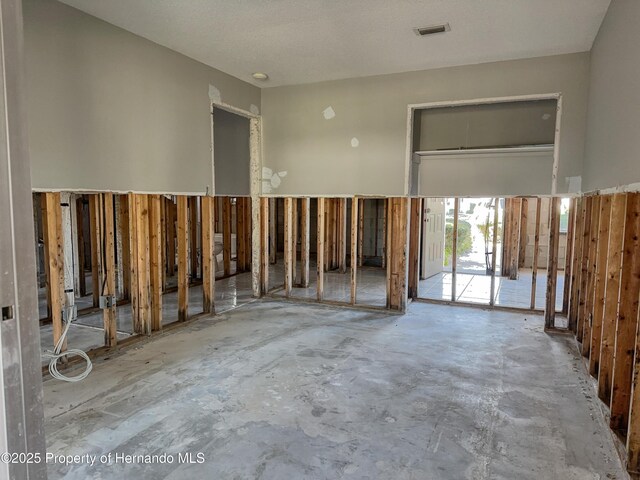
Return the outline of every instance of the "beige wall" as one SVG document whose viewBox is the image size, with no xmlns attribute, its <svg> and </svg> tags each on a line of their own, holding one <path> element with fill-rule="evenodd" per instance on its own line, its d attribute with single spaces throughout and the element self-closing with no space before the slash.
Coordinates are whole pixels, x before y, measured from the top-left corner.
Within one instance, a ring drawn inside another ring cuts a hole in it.
<svg viewBox="0 0 640 480">
<path fill-rule="evenodd" d="M 567 192 L 565 177 L 581 175 L 586 123 L 586 103 L 588 92 L 589 53 L 574 54 L 458 67 L 285 87 L 267 88 L 262 91 L 263 137 L 263 166 L 275 172 L 281 172 L 279 184 L 271 193 L 278 194 L 338 195 L 345 194 L 401 195 L 405 193 L 405 171 L 408 104 L 492 97 L 512 96 L 561 92 L 563 97 L 562 131 L 558 188 L 558 193 Z M 454 168 L 441 186 L 442 190 L 453 190 L 456 184 L 456 172 Z M 525 189 L 529 179 L 521 177 L 515 187 Z M 336 117 L 326 120 L 323 113 L 330 106 Z M 507 192 L 491 191 L 486 194 L 501 195 Z M 352 147 L 352 138 L 357 139 L 357 147 Z"/>
<path fill-rule="evenodd" d="M 43 189 L 68 189 L 111 190 L 151 192 L 197 193 L 212 189 L 211 138 L 209 85 L 213 85 L 220 93 L 223 102 L 247 110 L 260 103 L 260 90 L 233 77 L 62 4 L 51 0 L 24 0 L 29 139 L 33 187 Z"/>
<path fill-rule="evenodd" d="M 640 151 L 638 135 L 640 131 L 640 63 L 638 49 L 640 42 L 640 0 L 612 0 L 607 14 L 594 43 L 592 51 L 591 78 L 588 109 L 588 124 L 584 170 L 583 191 L 589 191 L 640 182 Z"/>
</svg>

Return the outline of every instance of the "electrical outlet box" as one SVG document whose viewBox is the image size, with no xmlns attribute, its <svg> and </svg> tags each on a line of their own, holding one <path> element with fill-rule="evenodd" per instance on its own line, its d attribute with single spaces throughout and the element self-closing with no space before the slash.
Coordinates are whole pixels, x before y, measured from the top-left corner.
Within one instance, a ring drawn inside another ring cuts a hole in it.
<svg viewBox="0 0 640 480">
<path fill-rule="evenodd" d="M 116 306 L 116 297 L 112 295 L 109 295 L 105 296 L 100 296 L 99 299 L 99 308 L 104 309 L 111 308 L 115 306 Z"/>
<path fill-rule="evenodd" d="M 78 306 L 74 305 L 73 306 L 65 308 L 62 311 L 62 318 L 64 322 L 70 322 L 77 318 L 77 307 Z"/>
</svg>

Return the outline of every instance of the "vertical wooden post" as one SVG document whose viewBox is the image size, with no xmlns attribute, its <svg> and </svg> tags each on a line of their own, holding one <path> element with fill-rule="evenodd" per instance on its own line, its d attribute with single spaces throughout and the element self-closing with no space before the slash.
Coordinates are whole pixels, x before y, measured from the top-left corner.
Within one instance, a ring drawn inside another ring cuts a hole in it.
<svg viewBox="0 0 640 480">
<path fill-rule="evenodd" d="M 555 315 L 557 271 L 558 261 L 560 211 L 561 199 L 558 197 L 551 197 L 549 206 L 550 212 L 549 239 L 549 244 L 547 268 L 547 283 L 545 313 L 545 329 L 555 328 Z"/>
<path fill-rule="evenodd" d="M 167 266 L 166 268 L 167 262 L 167 204 L 166 199 L 161 194 L 160 198 L 161 210 L 160 216 L 161 220 L 161 265 L 162 291 L 164 292 L 166 290 Z"/>
<path fill-rule="evenodd" d="M 297 271 L 297 249 L 298 227 L 298 198 L 292 198 L 292 209 L 291 218 L 292 222 L 291 226 L 292 232 L 292 254 L 291 258 L 292 280 L 292 285 L 299 284 L 299 279 Z"/>
<path fill-rule="evenodd" d="M 341 274 L 346 272 L 347 228 L 347 198 L 339 198 L 337 201 L 338 207 L 337 224 L 338 243 L 338 268 Z"/>
<path fill-rule="evenodd" d="M 585 206 L 583 213 L 584 215 L 582 224 L 583 226 L 581 246 L 581 268 L 578 305 L 577 314 L 577 341 L 583 342 L 584 325 L 586 304 L 586 294 L 588 278 L 590 226 L 591 216 L 592 197 L 586 197 L 584 201 Z"/>
<path fill-rule="evenodd" d="M 571 300 L 569 308 L 568 323 L 569 330 L 575 333 L 578 331 L 577 324 L 579 308 L 579 301 L 581 277 L 581 269 L 582 249 L 584 221 L 586 209 L 586 201 L 583 197 L 579 197 L 576 207 L 576 224 L 573 233 L 573 252 L 571 282 Z"/>
<path fill-rule="evenodd" d="M 309 283 L 310 244 L 310 198 L 301 198 L 301 217 L 300 232 L 301 254 L 300 279 L 300 286 L 308 289 Z"/>
<path fill-rule="evenodd" d="M 271 264 L 277 264 L 277 231 L 278 227 L 277 206 L 277 202 L 275 198 L 268 199 L 269 203 L 269 260 Z"/>
<path fill-rule="evenodd" d="M 76 202 L 76 211 L 77 219 L 76 219 L 78 243 L 78 254 L 79 296 L 86 296 L 85 260 L 84 215 L 84 195 L 78 195 Z"/>
<path fill-rule="evenodd" d="M 101 266 L 101 270 L 105 278 L 100 280 L 101 284 L 104 284 L 104 290 L 99 293 L 105 296 L 116 296 L 116 277 L 115 244 L 114 207 L 114 195 L 111 193 L 103 193 L 98 202 L 103 205 L 100 214 L 104 228 L 103 234 L 104 236 L 104 250 L 103 254 L 105 264 Z M 104 344 L 109 347 L 114 347 L 117 343 L 117 321 L 116 306 L 114 302 L 111 307 L 103 308 L 104 338 Z"/>
<path fill-rule="evenodd" d="M 198 265 L 198 237 L 197 233 L 198 221 L 198 197 L 192 196 L 188 198 L 189 220 L 189 246 L 190 268 L 190 273 L 191 281 L 195 280 L 199 278 Z"/>
<path fill-rule="evenodd" d="M 609 406 L 611 402 L 611 395 L 618 309 L 618 304 L 622 266 L 626 212 L 626 193 L 614 194 L 611 203 L 608 249 L 607 256 L 603 316 L 599 360 L 598 387 L 598 397 Z M 576 229 L 576 241 L 580 234 L 580 229 Z"/>
<path fill-rule="evenodd" d="M 150 319 L 152 331 L 158 331 L 162 329 L 162 291 L 163 289 L 162 276 L 163 265 L 162 260 L 162 241 L 161 204 L 162 200 L 160 195 L 149 195 L 149 251 L 150 273 L 150 298 L 151 312 Z"/>
<path fill-rule="evenodd" d="M 245 207 L 244 211 L 245 215 L 245 219 L 244 223 L 245 227 L 245 271 L 252 271 L 252 265 L 253 259 L 252 255 L 253 231 L 253 203 L 254 199 L 251 197 L 246 197 L 245 202 Z M 259 198 L 256 197 L 257 205 L 258 213 L 259 215 Z M 260 225 L 257 221 L 256 225 Z"/>
<path fill-rule="evenodd" d="M 572 259 L 573 253 L 573 241 L 575 225 L 577 198 L 572 198 L 569 203 L 568 224 L 566 238 L 565 258 L 564 277 L 562 315 L 568 315 L 571 292 Z"/>
<path fill-rule="evenodd" d="M 611 196 L 607 195 L 600 197 L 600 209 L 598 217 L 597 242 L 597 249 L 595 259 L 594 288 L 593 312 L 592 317 L 592 333 L 590 345 L 589 360 L 589 370 L 592 375 L 597 377 L 599 369 L 599 364 L 602 334 L 603 316 L 604 309 L 607 259 L 609 244 L 609 229 L 611 213 Z"/>
<path fill-rule="evenodd" d="M 293 218 L 292 214 L 293 210 L 293 197 L 285 197 L 284 200 L 284 288 L 285 296 L 288 297 L 291 295 L 293 279 L 292 274 L 293 239 Z"/>
<path fill-rule="evenodd" d="M 90 231 L 91 250 L 92 288 L 93 307 L 99 307 L 99 295 L 100 297 L 99 286 L 100 278 L 98 265 L 101 254 L 100 251 L 101 248 L 99 240 L 100 236 L 100 229 L 97 216 L 98 208 L 98 198 L 97 194 L 90 194 L 89 199 Z"/>
<path fill-rule="evenodd" d="M 361 267 L 363 266 L 363 254 L 364 250 L 363 246 L 364 236 L 364 216 L 365 198 L 358 199 L 359 203 L 358 212 L 359 212 L 358 233 L 358 266 Z"/>
<path fill-rule="evenodd" d="M 525 264 L 526 254 L 526 249 L 528 237 L 527 235 L 528 217 L 528 198 L 521 198 L 521 205 L 519 221 L 519 240 L 518 263 L 518 268 L 523 268 Z"/>
<path fill-rule="evenodd" d="M 589 261 L 587 277 L 587 284 L 584 315 L 585 315 L 583 327 L 583 341 L 581 347 L 583 356 L 588 356 L 591 348 L 592 334 L 592 318 L 594 301 L 595 281 L 595 269 L 597 249 L 599 217 L 600 207 L 600 196 L 595 196 L 592 201 L 591 212 L 588 261 Z"/>
<path fill-rule="evenodd" d="M 383 199 L 381 200 L 376 200 L 376 215 L 378 211 L 377 206 L 381 201 L 383 205 L 383 217 L 382 236 L 381 236 L 383 244 L 382 247 L 382 263 L 381 267 L 386 268 L 388 258 L 387 251 L 387 247 L 389 238 L 388 233 L 388 224 L 387 226 L 389 212 L 388 205 L 388 199 Z M 375 235 L 377 241 L 377 215 L 376 218 L 376 230 Z M 376 249 L 375 255 L 377 255 L 377 247 Z"/>
<path fill-rule="evenodd" d="M 201 208 L 202 218 L 201 222 L 202 242 L 202 271 L 203 281 L 202 285 L 203 291 L 203 313 L 214 313 L 215 311 L 215 254 L 215 240 L 214 219 L 215 197 L 205 196 L 201 200 Z"/>
<path fill-rule="evenodd" d="M 350 303 L 354 306 L 356 302 L 357 284 L 358 247 L 358 232 L 359 214 L 358 210 L 359 202 L 358 198 L 354 197 L 351 202 L 352 207 L 351 214 L 351 242 L 350 246 L 351 252 L 350 258 L 351 268 L 351 282 Z"/>
<path fill-rule="evenodd" d="M 169 200 L 167 204 L 167 249 L 168 271 L 169 276 L 173 277 L 175 275 L 176 265 L 176 204 L 174 200 Z"/>
<path fill-rule="evenodd" d="M 422 219 L 421 220 L 422 208 L 422 199 L 418 198 L 410 198 L 409 251 L 409 267 L 408 294 L 409 298 L 417 298 L 418 294 L 419 277 L 420 241 L 420 234 Z"/>
<path fill-rule="evenodd" d="M 178 254 L 178 321 L 186 321 L 188 317 L 188 290 L 189 286 L 188 263 L 188 204 L 187 197 L 180 194 L 177 198 L 177 232 Z"/>
<path fill-rule="evenodd" d="M 518 276 L 518 266 L 520 236 L 521 225 L 520 220 L 521 220 L 522 200 L 521 198 L 514 198 L 511 202 L 512 208 L 510 218 L 511 225 L 510 232 L 511 237 L 510 240 L 509 265 L 509 279 L 513 280 L 517 280 Z"/>
<path fill-rule="evenodd" d="M 611 404 L 611 428 L 618 431 L 624 431 L 628 426 L 630 401 L 631 397 L 631 382 L 634 370 L 633 365 L 637 334 L 638 310 L 640 291 L 640 193 L 628 193 L 627 198 L 625 227 L 622 260 L 622 266 L 616 332 Z"/>
<path fill-rule="evenodd" d="M 511 220 L 512 204 L 512 198 L 505 198 L 503 214 L 503 237 L 502 246 L 501 277 L 508 277 L 510 274 L 510 257 L 511 247 L 510 249 L 512 224 Z"/>
<path fill-rule="evenodd" d="M 118 224 L 119 233 L 122 240 L 121 245 L 122 251 L 118 253 L 118 258 L 122 266 L 122 298 L 126 300 L 130 299 L 131 291 L 131 277 L 130 272 L 131 268 L 130 263 L 130 247 L 129 238 L 130 234 L 129 223 L 129 204 L 127 195 L 119 195 Z"/>
<path fill-rule="evenodd" d="M 323 296 L 324 279 L 325 247 L 325 198 L 319 197 L 317 201 L 317 278 L 317 297 L 318 301 L 323 301 Z"/>
<path fill-rule="evenodd" d="M 456 291 L 456 284 L 457 262 L 457 251 L 458 229 L 459 205 L 459 198 L 456 197 L 454 200 L 454 217 L 453 221 L 452 242 L 452 266 L 451 264 L 452 274 L 451 301 L 455 302 L 457 298 Z"/>
<path fill-rule="evenodd" d="M 143 194 L 129 194 L 129 201 L 131 268 L 132 290 L 131 294 L 132 304 L 133 327 L 134 333 L 149 335 L 151 331 L 150 292 L 151 287 L 149 257 L 149 205 L 148 196 Z"/>
<path fill-rule="evenodd" d="M 532 265 L 532 281 L 530 303 L 530 308 L 535 310 L 535 305 L 537 285 L 537 275 L 539 256 L 540 227 L 541 202 L 542 202 L 541 198 L 537 198 L 536 201 L 535 226 L 534 241 L 534 245 Z"/>
<path fill-rule="evenodd" d="M 497 258 L 497 241 L 498 237 L 499 217 L 499 205 L 500 199 L 495 197 L 494 202 L 495 202 L 494 211 L 493 226 L 492 251 L 491 278 L 490 289 L 490 299 L 489 303 L 491 306 L 495 305 L 495 285 Z"/>
<path fill-rule="evenodd" d="M 246 219 L 245 214 L 245 207 L 246 209 L 245 197 L 237 197 L 236 202 L 236 273 L 242 272 L 246 271 L 246 246 L 245 239 L 246 241 L 245 230 L 246 227 L 245 222 Z"/>
<path fill-rule="evenodd" d="M 64 262 L 60 196 L 59 192 L 42 193 L 43 211 L 43 233 L 45 248 L 45 259 L 47 266 L 47 288 L 50 293 L 50 304 L 54 347 L 60 339 L 63 329 L 63 321 L 62 314 L 64 306 Z M 66 342 L 61 350 L 66 350 Z"/>
<path fill-rule="evenodd" d="M 223 261 L 224 275 L 227 276 L 231 274 L 231 231 L 232 227 L 231 222 L 232 213 L 231 197 L 223 197 L 223 210 L 222 214 L 223 218 Z"/>
<path fill-rule="evenodd" d="M 267 198 L 260 198 L 260 232 L 261 238 L 260 273 L 261 295 L 268 294 L 269 284 L 270 245 L 270 239 L 269 237 L 271 216 L 270 215 L 271 199 Z"/>
<path fill-rule="evenodd" d="M 394 310 L 405 311 L 407 303 L 407 280 L 408 272 L 407 267 L 408 231 L 409 215 L 408 198 L 400 197 L 388 199 L 389 205 L 389 215 L 387 221 L 387 227 L 390 233 L 388 238 L 387 249 L 389 251 L 387 271 L 389 291 L 387 296 L 388 300 L 387 307 Z"/>
</svg>

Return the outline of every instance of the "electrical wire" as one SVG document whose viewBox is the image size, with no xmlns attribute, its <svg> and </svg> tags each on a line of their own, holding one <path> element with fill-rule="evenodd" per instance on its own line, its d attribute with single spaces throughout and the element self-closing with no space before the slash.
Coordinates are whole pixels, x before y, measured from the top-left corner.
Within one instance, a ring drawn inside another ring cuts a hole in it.
<svg viewBox="0 0 640 480">
<path fill-rule="evenodd" d="M 64 292 L 67 297 L 67 305 L 65 306 L 66 314 L 65 326 L 62 333 L 55 346 L 53 351 L 46 351 L 41 355 L 45 358 L 50 358 L 49 371 L 52 377 L 67 382 L 77 382 L 85 379 L 92 370 L 93 366 L 89 357 L 83 350 L 77 349 L 69 349 L 63 352 L 62 351 L 70 326 L 73 320 L 73 315 L 74 311 L 68 300 L 68 293 Z M 58 360 L 73 355 L 81 357 L 85 360 L 86 364 L 85 370 L 81 374 L 74 376 L 67 376 L 61 373 L 58 369 Z M 71 265 L 65 264 L 65 271 L 64 275 L 68 278 L 75 278 L 75 265 L 72 263 Z M 73 229 L 73 225 L 71 222 L 71 237 L 73 238 L 74 234 Z M 71 244 L 73 250 L 73 241 Z"/>
<path fill-rule="evenodd" d="M 73 382 L 77 382 L 85 379 L 92 370 L 93 366 L 89 357 L 84 351 L 77 349 L 69 349 L 63 352 L 61 352 L 63 346 L 71 324 L 71 321 L 67 321 L 61 336 L 55 346 L 53 352 L 49 351 L 43 353 L 43 357 L 50 358 L 49 371 L 52 377 L 62 381 Z M 58 361 L 64 357 L 67 357 L 71 355 L 75 355 L 84 358 L 86 365 L 84 372 L 75 376 L 68 376 L 61 373 L 58 369 Z M 71 313 L 71 309 L 67 307 L 67 318 L 70 318 Z"/>
</svg>

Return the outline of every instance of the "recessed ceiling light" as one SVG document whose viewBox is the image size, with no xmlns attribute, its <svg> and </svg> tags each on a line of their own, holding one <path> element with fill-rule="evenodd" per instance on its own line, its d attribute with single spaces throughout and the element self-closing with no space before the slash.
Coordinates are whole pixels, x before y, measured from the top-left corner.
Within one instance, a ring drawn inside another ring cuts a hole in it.
<svg viewBox="0 0 640 480">
<path fill-rule="evenodd" d="M 424 36 L 436 34 L 445 32 L 450 31 L 450 25 L 447 23 L 445 24 L 428 26 L 424 27 L 418 27 L 413 29 L 414 33 L 419 36 Z"/>
<path fill-rule="evenodd" d="M 262 72 L 256 72 L 252 74 L 252 77 L 257 80 L 264 81 L 265 81 L 269 78 L 267 74 Z"/>
</svg>

